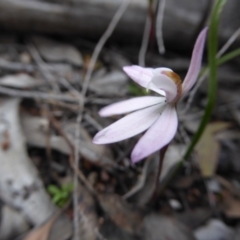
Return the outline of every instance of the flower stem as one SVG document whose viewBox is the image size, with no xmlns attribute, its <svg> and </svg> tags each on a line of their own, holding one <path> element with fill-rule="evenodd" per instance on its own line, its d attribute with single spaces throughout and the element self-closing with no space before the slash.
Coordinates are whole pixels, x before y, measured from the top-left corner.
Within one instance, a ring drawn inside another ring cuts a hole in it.
<svg viewBox="0 0 240 240">
<path fill-rule="evenodd" d="M 161 187 L 160 192 L 164 191 L 163 190 L 176 174 L 183 164 L 185 160 L 189 157 L 200 138 L 202 134 L 210 119 L 215 103 L 217 88 L 217 69 L 218 65 L 223 63 L 225 61 L 238 54 L 238 51 L 224 59 L 219 61 L 216 57 L 217 53 L 218 39 L 218 31 L 219 21 L 220 15 L 226 0 L 216 0 L 211 14 L 209 27 L 208 42 L 208 50 L 209 72 L 209 77 L 208 96 L 208 100 L 204 115 L 196 133 L 195 134 L 191 142 L 182 159 L 174 168 L 168 175 Z"/>
<path fill-rule="evenodd" d="M 158 195 L 158 191 L 159 181 L 162 170 L 163 163 L 165 154 L 168 148 L 169 144 L 168 144 L 165 146 L 161 149 L 160 148 L 159 155 L 159 162 L 157 174 L 155 183 L 155 187 L 152 198 L 154 202 L 156 200 Z"/>
</svg>

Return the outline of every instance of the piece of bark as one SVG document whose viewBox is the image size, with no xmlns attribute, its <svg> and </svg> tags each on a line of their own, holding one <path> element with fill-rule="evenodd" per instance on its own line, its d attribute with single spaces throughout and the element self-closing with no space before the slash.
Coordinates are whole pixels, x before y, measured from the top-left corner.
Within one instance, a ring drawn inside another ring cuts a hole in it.
<svg viewBox="0 0 240 240">
<path fill-rule="evenodd" d="M 0 240 L 6 240 L 13 239 L 17 236 L 27 231 L 30 227 L 29 225 L 21 214 L 17 211 L 13 209 L 6 205 L 5 204 L 1 210 L 0 232 Z"/>
<path fill-rule="evenodd" d="M 27 155 L 24 135 L 22 131 L 19 119 L 19 104 L 20 100 L 15 98 L 2 98 L 0 101 L 0 175 L 0 199 L 19 210 L 23 215 L 31 224 L 36 225 L 42 224 L 45 221 L 53 214 L 56 209 L 45 190 L 42 182 L 38 175 L 37 170 Z"/>
<path fill-rule="evenodd" d="M 57 0 L 53 1 L 49 0 L 0 0 L 0 30 L 24 32 L 33 32 L 62 35 L 73 35 L 95 40 L 98 40 L 106 29 L 122 0 L 116 0 L 112 1 L 106 0 L 73 0 L 69 1 Z M 163 37 L 167 47 L 183 50 L 184 49 L 191 50 L 194 42 L 199 32 L 207 22 L 208 16 L 211 10 L 212 5 L 212 1 L 204 0 L 198 1 L 184 0 L 180 1 L 176 0 L 168 0 L 165 7 L 163 23 Z M 145 21 L 147 15 L 148 1 L 144 0 L 133 0 L 117 26 L 112 36 L 114 40 L 127 43 L 141 43 Z M 240 25 L 240 16 L 238 11 L 240 4 L 238 0 L 227 1 L 221 16 L 221 22 L 219 34 L 221 43 L 225 42 Z M 240 46 L 240 37 L 236 41 L 235 46 Z"/>
<path fill-rule="evenodd" d="M 24 32 L 34 32 L 67 35 L 72 35 L 84 37 L 90 39 L 98 40 L 106 29 L 115 13 L 123 0 L 108 1 L 110 0 L 92 0 L 58 1 L 8 0 L 0 0 L 0 7 L 1 11 L 0 16 L 0 29 Z M 180 1 L 176 0 L 168 0 L 166 4 L 164 15 L 163 28 L 163 35 L 165 42 L 172 44 L 173 43 L 172 47 L 180 49 L 190 48 L 189 42 L 193 43 L 197 33 L 202 26 L 202 20 L 206 18 L 205 14 L 208 10 L 209 5 L 209 1 L 205 0 L 198 1 L 184 0 Z M 148 1 L 144 0 L 133 0 L 117 26 L 113 34 L 113 38 L 119 42 L 132 43 L 141 43 L 146 18 L 148 11 Z"/>
</svg>

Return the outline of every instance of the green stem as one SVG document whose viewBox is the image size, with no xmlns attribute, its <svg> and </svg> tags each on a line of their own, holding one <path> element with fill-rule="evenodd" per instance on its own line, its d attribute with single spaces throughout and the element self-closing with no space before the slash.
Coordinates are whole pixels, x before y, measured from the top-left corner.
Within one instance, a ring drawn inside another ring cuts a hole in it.
<svg viewBox="0 0 240 240">
<path fill-rule="evenodd" d="M 201 136 L 210 119 L 215 103 L 217 87 L 217 66 L 232 58 L 234 54 L 237 55 L 237 53 L 233 53 L 225 55 L 225 56 L 218 60 L 216 59 L 218 42 L 218 34 L 219 18 L 224 5 L 226 1 L 224 0 L 216 0 L 212 11 L 210 19 L 210 23 L 208 37 L 208 53 L 209 71 L 209 77 L 208 96 L 208 100 L 204 114 L 204 115 L 196 133 L 195 134 L 190 144 L 183 157 L 183 160 L 179 162 L 169 174 L 162 184 L 160 191 L 161 193 L 166 186 L 172 179 L 180 168 L 181 168 L 184 162 L 190 155 Z M 207 67 L 201 71 L 201 74 L 208 70 Z"/>
<path fill-rule="evenodd" d="M 224 5 L 226 1 L 224 0 L 216 0 L 215 3 L 210 19 L 210 23 L 208 37 L 208 51 L 209 73 L 209 77 L 208 96 L 208 100 L 206 108 L 201 122 L 196 133 L 195 134 L 186 152 L 183 157 L 185 161 L 190 155 L 201 136 L 210 119 L 212 112 L 214 108 L 216 98 L 217 86 L 217 69 L 218 63 L 216 59 L 217 50 L 218 42 L 218 34 L 219 18 Z"/>
</svg>

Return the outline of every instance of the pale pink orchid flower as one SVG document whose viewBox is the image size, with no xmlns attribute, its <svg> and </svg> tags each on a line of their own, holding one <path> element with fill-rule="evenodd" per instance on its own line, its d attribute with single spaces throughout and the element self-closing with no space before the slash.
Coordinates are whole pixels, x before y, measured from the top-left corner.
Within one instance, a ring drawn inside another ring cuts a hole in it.
<svg viewBox="0 0 240 240">
<path fill-rule="evenodd" d="M 180 77 L 169 68 L 158 68 L 154 69 L 150 68 L 145 68 L 138 66 L 126 66 L 123 69 L 129 77 L 141 86 L 160 94 L 159 96 L 148 96 L 138 97 L 112 104 L 103 108 L 99 112 L 100 116 L 105 117 L 132 112 L 99 132 L 95 136 L 93 140 L 94 144 L 105 144 L 117 142 L 134 136 L 147 130 L 145 134 L 140 139 L 135 146 L 131 154 L 131 159 L 133 163 L 135 163 L 166 146 L 175 136 L 178 124 L 176 105 L 179 99 L 189 91 L 195 83 L 201 68 L 202 58 L 207 31 L 207 27 L 200 32 L 194 47 L 190 64 L 187 74 L 183 82 L 181 81 Z"/>
</svg>

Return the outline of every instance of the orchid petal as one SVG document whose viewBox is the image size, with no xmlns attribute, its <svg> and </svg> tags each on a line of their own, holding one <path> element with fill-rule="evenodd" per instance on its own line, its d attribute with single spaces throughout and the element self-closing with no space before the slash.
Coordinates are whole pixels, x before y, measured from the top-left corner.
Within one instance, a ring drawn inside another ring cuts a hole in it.
<svg viewBox="0 0 240 240">
<path fill-rule="evenodd" d="M 151 80 L 153 76 L 153 68 L 145 68 L 135 65 L 131 66 L 127 66 L 123 67 L 123 69 L 127 75 L 131 78 L 137 83 L 143 87 L 145 87 L 145 89 Z"/>
<path fill-rule="evenodd" d="M 202 30 L 197 39 L 192 53 L 192 56 L 189 68 L 186 76 L 184 80 L 182 85 L 183 91 L 183 95 L 187 93 L 192 87 L 195 83 L 199 74 L 201 68 L 202 58 L 204 47 L 206 37 L 208 28 L 207 27 Z"/>
<path fill-rule="evenodd" d="M 162 103 L 163 105 L 165 101 L 165 97 L 143 96 L 145 97 L 138 97 L 126 100 L 112 104 L 103 108 L 99 111 L 99 115 L 103 117 L 105 117 L 113 115 L 122 114 L 130 112 L 137 110 L 154 105 Z"/>
<path fill-rule="evenodd" d="M 177 94 L 177 86 L 173 80 L 167 76 L 163 74 L 159 75 L 155 75 L 152 79 L 152 83 L 156 86 L 155 87 L 164 91 L 166 95 L 166 98 L 167 102 L 170 102 L 176 98 Z"/>
<path fill-rule="evenodd" d="M 94 143 L 99 144 L 103 144 L 116 142 L 129 138 L 138 134 L 144 131 L 150 127 L 158 118 L 161 112 L 163 111 L 164 107 L 163 107 L 159 105 L 155 105 L 153 106 L 139 110 L 128 115 L 122 118 L 96 134 L 93 140 Z"/>
<path fill-rule="evenodd" d="M 168 105 L 164 110 L 161 115 L 158 119 L 143 136 L 136 145 L 133 150 L 131 155 L 131 159 L 133 163 L 137 162 L 160 149 L 169 143 L 173 138 L 176 132 L 178 123 L 176 110 L 175 109 L 172 105 Z"/>
<path fill-rule="evenodd" d="M 143 87 L 154 91 L 164 96 L 165 96 L 165 92 L 157 88 L 152 84 L 151 83 L 152 78 L 154 75 L 153 76 L 154 69 L 152 68 L 144 68 L 139 66 L 133 65 L 134 66 L 129 66 L 123 67 L 123 69 L 128 76 L 138 84 Z M 167 68 L 163 68 L 164 70 Z"/>
</svg>

